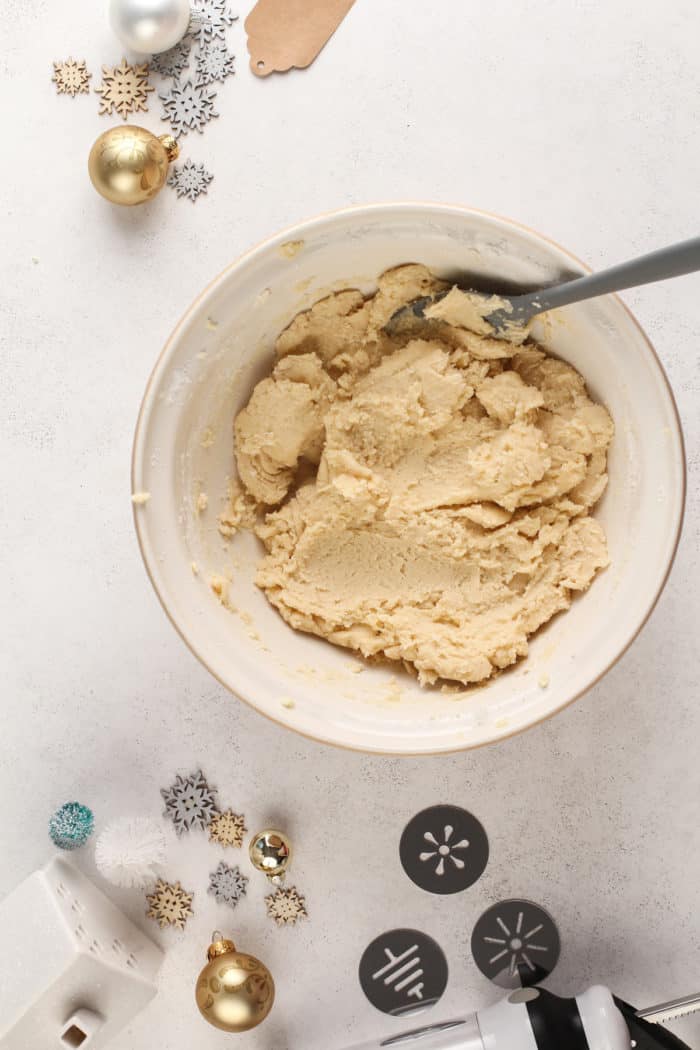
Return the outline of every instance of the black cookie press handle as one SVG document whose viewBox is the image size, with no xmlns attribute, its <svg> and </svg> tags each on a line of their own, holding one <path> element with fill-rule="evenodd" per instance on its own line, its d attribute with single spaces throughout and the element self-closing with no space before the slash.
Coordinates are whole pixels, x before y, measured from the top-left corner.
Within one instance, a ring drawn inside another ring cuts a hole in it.
<svg viewBox="0 0 700 1050">
<path fill-rule="evenodd" d="M 614 997 L 614 1002 L 623 1015 L 630 1031 L 630 1036 L 636 1045 L 636 1050 L 691 1050 L 689 1046 L 659 1024 L 652 1024 L 637 1016 L 635 1009 L 621 999 Z"/>
<path fill-rule="evenodd" d="M 525 1002 L 530 1024 L 538 1050 L 598 1050 L 603 1047 L 633 1047 L 637 1050 L 692 1050 L 686 1044 L 661 1025 L 661 1021 L 696 1011 L 700 1000 L 698 995 L 639 1011 L 601 986 L 595 986 L 573 999 L 561 998 L 542 988 L 528 989 L 512 994 L 509 1003 Z M 619 1013 L 616 1023 L 611 1012 L 613 1003 Z M 484 1040 L 485 1047 L 491 1045 L 488 1040 Z"/>
</svg>

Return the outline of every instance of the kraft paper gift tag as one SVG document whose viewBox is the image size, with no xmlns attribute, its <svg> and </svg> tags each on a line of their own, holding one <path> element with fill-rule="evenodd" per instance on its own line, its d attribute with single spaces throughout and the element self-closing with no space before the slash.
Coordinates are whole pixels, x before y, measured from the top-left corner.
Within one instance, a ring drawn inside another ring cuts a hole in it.
<svg viewBox="0 0 700 1050">
<path fill-rule="evenodd" d="M 282 72 L 294 67 L 304 68 L 311 64 L 353 5 L 354 0 L 259 0 L 245 21 L 251 70 L 258 76 L 264 77 L 275 71 Z"/>
</svg>

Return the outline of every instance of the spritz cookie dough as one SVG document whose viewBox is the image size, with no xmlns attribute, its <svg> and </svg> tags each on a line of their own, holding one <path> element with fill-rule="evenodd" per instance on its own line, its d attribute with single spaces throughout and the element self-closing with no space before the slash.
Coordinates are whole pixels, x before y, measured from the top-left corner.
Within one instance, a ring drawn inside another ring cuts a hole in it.
<svg viewBox="0 0 700 1050">
<path fill-rule="evenodd" d="M 441 300 L 430 324 L 391 337 L 382 329 L 398 306 L 445 286 L 420 265 L 408 265 L 384 273 L 372 298 L 350 289 L 329 296 L 297 316 L 276 341 L 277 362 L 271 375 L 257 384 L 248 403 L 235 420 L 235 452 L 241 486 L 220 522 L 226 534 L 251 521 L 266 550 L 257 573 L 257 583 L 290 626 L 369 656 L 400 661 L 416 671 L 423 684 L 447 679 L 465 684 L 480 682 L 527 654 L 529 636 L 582 593 L 609 561 L 604 531 L 590 514 L 607 485 L 606 459 L 614 428 L 606 408 L 590 399 L 580 374 L 530 341 L 517 345 L 464 326 L 473 313 L 457 289 Z"/>
</svg>

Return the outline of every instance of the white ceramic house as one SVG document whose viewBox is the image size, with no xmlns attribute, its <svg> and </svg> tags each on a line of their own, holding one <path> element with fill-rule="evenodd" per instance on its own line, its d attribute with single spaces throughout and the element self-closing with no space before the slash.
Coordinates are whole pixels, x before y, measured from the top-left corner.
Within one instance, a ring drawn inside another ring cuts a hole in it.
<svg viewBox="0 0 700 1050">
<path fill-rule="evenodd" d="M 33 873 L 0 904 L 0 943 L 5 960 L 0 981 L 0 1050 L 98 1050 L 155 996 L 155 980 L 163 953 L 84 875 L 59 855 L 44 868 Z"/>
</svg>

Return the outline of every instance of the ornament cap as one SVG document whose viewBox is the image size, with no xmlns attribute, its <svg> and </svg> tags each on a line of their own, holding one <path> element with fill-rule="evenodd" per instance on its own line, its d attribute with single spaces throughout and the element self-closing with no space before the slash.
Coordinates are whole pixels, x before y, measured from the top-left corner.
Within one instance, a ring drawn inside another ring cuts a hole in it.
<svg viewBox="0 0 700 1050">
<path fill-rule="evenodd" d="M 236 949 L 233 941 L 223 936 L 219 930 L 213 932 L 212 937 L 212 942 L 207 950 L 207 956 L 210 961 L 215 958 L 235 951 Z"/>
<path fill-rule="evenodd" d="M 158 137 L 164 148 L 169 162 L 171 162 L 178 158 L 180 154 L 180 149 L 175 137 L 169 134 L 164 134 Z"/>
</svg>

